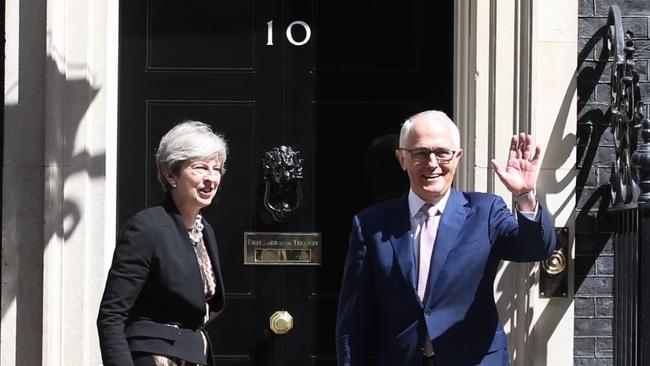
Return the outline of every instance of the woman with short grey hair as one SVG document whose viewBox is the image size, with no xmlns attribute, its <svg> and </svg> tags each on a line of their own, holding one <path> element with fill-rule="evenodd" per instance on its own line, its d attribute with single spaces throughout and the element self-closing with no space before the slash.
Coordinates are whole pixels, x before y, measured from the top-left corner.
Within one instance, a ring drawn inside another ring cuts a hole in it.
<svg viewBox="0 0 650 366">
<path fill-rule="evenodd" d="M 209 339 L 204 327 L 224 309 L 224 292 L 214 231 L 201 215 L 199 210 L 211 204 L 225 171 L 224 167 L 227 156 L 227 145 L 222 135 L 214 133 L 209 125 L 196 121 L 182 121 L 162 137 L 156 155 L 158 178 L 166 195 L 162 204 L 141 211 L 128 221 L 120 233 L 109 272 L 97 322 L 104 366 L 179 366 L 212 365 L 212 359 Z"/>
<path fill-rule="evenodd" d="M 188 120 L 177 125 L 161 138 L 156 156 L 156 161 L 158 169 L 158 179 L 165 191 L 169 190 L 169 183 L 165 175 L 175 171 L 177 173 L 181 163 L 185 161 L 199 158 L 216 157 L 219 161 L 223 162 L 221 169 L 222 175 L 225 171 L 224 167 L 227 156 L 227 146 L 225 141 L 222 136 L 214 133 L 209 125 L 201 122 Z"/>
</svg>

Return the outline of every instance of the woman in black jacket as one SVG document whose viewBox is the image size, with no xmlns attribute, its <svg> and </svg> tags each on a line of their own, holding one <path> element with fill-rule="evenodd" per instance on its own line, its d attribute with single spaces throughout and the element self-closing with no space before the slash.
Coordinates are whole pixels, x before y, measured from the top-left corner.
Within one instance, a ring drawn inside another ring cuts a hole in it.
<svg viewBox="0 0 650 366">
<path fill-rule="evenodd" d="M 227 155 L 227 145 L 222 136 L 214 133 L 208 125 L 194 121 L 185 121 L 175 126 L 161 139 L 156 156 L 159 180 L 166 193 L 166 198 L 160 205 L 143 210 L 130 219 L 122 230 L 117 242 L 97 320 L 102 358 L 105 366 L 184 366 L 212 364 L 209 339 L 204 326 L 224 308 L 224 293 L 214 232 L 209 224 L 200 216 L 200 209 L 207 206 L 212 202 L 221 180 Z"/>
</svg>

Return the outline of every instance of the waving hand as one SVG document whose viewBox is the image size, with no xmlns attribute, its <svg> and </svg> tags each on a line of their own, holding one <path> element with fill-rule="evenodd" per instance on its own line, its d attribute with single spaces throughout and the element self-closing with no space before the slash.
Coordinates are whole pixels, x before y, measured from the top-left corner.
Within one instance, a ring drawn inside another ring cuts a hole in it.
<svg viewBox="0 0 650 366">
<path fill-rule="evenodd" d="M 505 186 L 512 194 L 517 195 L 529 192 L 535 189 L 539 166 L 539 159 L 541 152 L 540 146 L 534 147 L 532 136 L 521 132 L 519 135 L 513 135 L 511 141 L 507 163 L 505 168 L 495 160 L 492 160 L 493 167 L 497 175 Z"/>
</svg>

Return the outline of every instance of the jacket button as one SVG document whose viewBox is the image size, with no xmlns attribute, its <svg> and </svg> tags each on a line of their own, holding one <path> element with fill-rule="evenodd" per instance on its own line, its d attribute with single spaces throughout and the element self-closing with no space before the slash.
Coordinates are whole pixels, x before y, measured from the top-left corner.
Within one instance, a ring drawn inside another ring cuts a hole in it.
<svg viewBox="0 0 650 366">
<path fill-rule="evenodd" d="M 430 316 L 432 311 L 430 310 L 432 309 L 428 308 L 425 310 L 425 315 L 428 316 Z"/>
</svg>

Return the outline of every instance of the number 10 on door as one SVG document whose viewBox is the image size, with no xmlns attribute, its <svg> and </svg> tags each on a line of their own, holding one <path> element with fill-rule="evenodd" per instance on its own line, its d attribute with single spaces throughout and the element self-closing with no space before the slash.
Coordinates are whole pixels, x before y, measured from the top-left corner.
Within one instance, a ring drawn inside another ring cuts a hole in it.
<svg viewBox="0 0 650 366">
<path fill-rule="evenodd" d="M 311 30 L 308 24 L 303 21 L 298 20 L 289 24 L 286 29 L 286 37 L 288 41 L 292 44 L 296 46 L 300 46 L 304 45 L 309 42 L 311 35 Z M 292 30 L 294 26 L 299 26 L 303 28 L 305 32 L 305 36 L 303 40 L 299 41 L 295 40 L 293 36 Z M 273 20 L 267 22 L 267 46 L 273 46 Z"/>
</svg>

